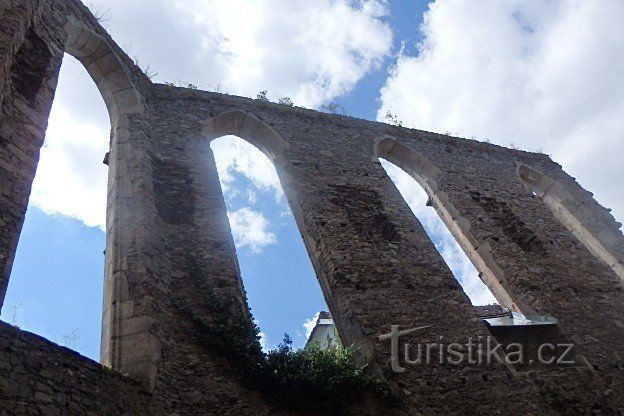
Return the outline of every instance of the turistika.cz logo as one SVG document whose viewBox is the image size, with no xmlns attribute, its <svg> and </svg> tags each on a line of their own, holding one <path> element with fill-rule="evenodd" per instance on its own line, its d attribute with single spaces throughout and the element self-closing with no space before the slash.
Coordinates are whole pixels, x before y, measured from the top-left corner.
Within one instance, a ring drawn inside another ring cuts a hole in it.
<svg viewBox="0 0 624 416">
<path fill-rule="evenodd" d="M 488 365 L 494 362 L 512 365 L 532 364 L 536 359 L 540 364 L 549 365 L 571 365 L 575 364 L 572 351 L 574 344 L 570 343 L 543 343 L 538 346 L 536 358 L 526 359 L 524 345 L 520 343 L 511 343 L 503 346 L 491 336 L 485 336 L 469 337 L 465 343 L 445 343 L 443 335 L 438 337 L 438 342 L 413 343 L 409 342 L 401 342 L 401 337 L 430 329 L 431 325 L 422 326 L 409 329 L 401 330 L 399 325 L 392 325 L 390 333 L 379 335 L 379 341 L 385 341 L 390 340 L 392 370 L 398 374 L 406 371 L 405 366 L 432 365 L 439 364 L 466 365 Z M 403 360 L 401 360 L 401 345 L 403 352 Z"/>
</svg>

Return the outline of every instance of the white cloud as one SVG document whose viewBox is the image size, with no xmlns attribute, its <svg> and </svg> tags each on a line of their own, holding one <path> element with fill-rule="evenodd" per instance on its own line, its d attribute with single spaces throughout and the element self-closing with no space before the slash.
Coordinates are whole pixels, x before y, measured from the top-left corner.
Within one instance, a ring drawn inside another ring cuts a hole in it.
<svg viewBox="0 0 624 416">
<path fill-rule="evenodd" d="M 255 204 L 257 201 L 257 195 L 255 191 L 251 189 L 247 189 L 246 191 L 247 201 L 251 204 Z"/>
<path fill-rule="evenodd" d="M 276 236 L 268 230 L 270 224 L 263 214 L 252 210 L 249 208 L 245 207 L 232 212 L 228 212 L 229 221 L 235 243 L 238 248 L 247 247 L 256 253 L 261 252 L 264 247 L 277 242 Z"/>
<path fill-rule="evenodd" d="M 597 199 L 613 209 L 616 218 L 624 219 L 624 190 L 621 186 L 624 175 L 620 155 L 624 153 L 624 85 L 621 81 L 624 67 L 624 2 L 617 0 L 536 0 L 488 1 L 438 0 L 431 4 L 421 28 L 424 38 L 417 56 L 400 55 L 381 93 L 382 103 L 378 116 L 381 120 L 388 109 L 407 125 L 429 130 L 486 138 L 503 145 L 515 143 L 526 149 L 544 149 L 584 186 L 596 194 Z"/>
<path fill-rule="evenodd" d="M 439 216 L 433 208 L 426 206 L 427 194 L 413 178 L 396 166 L 382 159 L 382 165 L 411 209 L 419 220 L 432 240 L 436 243 L 436 247 L 471 301 L 475 305 L 498 303 L 488 288 L 480 279 L 477 271 Z"/>
<path fill-rule="evenodd" d="M 270 98 L 288 95 L 299 105 L 316 106 L 351 89 L 371 69 L 379 66 L 391 50 L 392 32 L 382 20 L 387 14 L 385 0 L 178 0 L 171 1 L 157 0 L 96 0 L 93 4 L 110 6 L 112 19 L 107 23 L 114 37 L 123 45 L 139 54 L 143 62 L 159 72 L 157 79 L 165 82 L 180 79 L 213 89 L 218 85 L 230 93 L 254 95 L 261 90 L 268 90 Z"/>
<path fill-rule="evenodd" d="M 231 186 L 235 179 L 233 172 L 240 173 L 250 180 L 254 186 L 264 191 L 274 191 L 277 198 L 281 197 L 283 192 L 274 166 L 267 156 L 263 154 L 260 150 L 248 142 L 235 136 L 225 136 L 211 141 L 211 148 L 214 154 L 217 168 L 222 188 L 225 193 L 232 192 Z"/>
<path fill-rule="evenodd" d="M 267 350 L 267 337 L 265 333 L 263 332 L 259 332 L 258 334 L 259 338 L 259 342 L 262 349 L 262 350 L 266 352 Z"/>
<path fill-rule="evenodd" d="M 31 203 L 49 214 L 60 214 L 79 219 L 89 226 L 105 229 L 107 182 L 107 168 L 103 163 L 103 158 L 108 149 L 109 138 L 108 133 L 99 128 L 93 123 L 86 123 L 77 119 L 64 108 L 55 104 L 52 110 L 44 146 L 41 150 L 40 159 L 31 194 Z"/>
<path fill-rule="evenodd" d="M 384 0 L 321 0 L 312 2 L 285 0 L 148 0 L 92 0 L 92 9 L 111 10 L 104 22 L 114 38 L 132 56 L 138 55 L 141 64 L 159 72 L 158 82 L 184 80 L 208 89 L 221 88 L 232 93 L 254 95 L 261 90 L 269 90 L 269 97 L 291 96 L 298 105 L 317 106 L 351 89 L 367 72 L 380 65 L 391 49 L 392 33 L 383 21 L 386 11 Z M 105 227 L 106 168 L 100 163 L 107 148 L 110 125 L 104 104 L 94 84 L 79 63 L 70 57 L 65 57 L 38 175 L 34 187 L 32 201 L 46 212 L 72 216 L 89 225 Z M 237 171 L 245 175 L 260 189 L 273 189 L 279 197 L 282 190 L 270 162 L 248 143 L 242 141 L 218 145 L 235 161 L 227 161 L 217 155 L 222 181 L 226 188 L 232 180 L 231 172 Z"/>
<path fill-rule="evenodd" d="M 309 338 L 314 328 L 315 327 L 320 314 L 318 311 L 314 316 L 308 319 L 304 322 L 302 326 L 303 326 L 306 332 L 306 339 L 310 339 Z"/>
<path fill-rule="evenodd" d="M 267 352 L 267 346 L 268 338 L 265 332 L 261 331 L 258 334 L 260 346 L 264 352 Z M 254 317 L 254 323 L 259 329 L 260 325 L 260 322 L 256 319 Z"/>
</svg>

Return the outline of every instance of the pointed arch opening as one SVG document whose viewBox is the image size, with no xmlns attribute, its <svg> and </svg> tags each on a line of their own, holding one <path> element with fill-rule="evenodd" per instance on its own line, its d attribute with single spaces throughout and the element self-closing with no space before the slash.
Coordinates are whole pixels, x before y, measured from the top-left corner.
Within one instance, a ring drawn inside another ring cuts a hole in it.
<svg viewBox="0 0 624 416">
<path fill-rule="evenodd" d="M 432 206 L 427 194 L 414 178 L 409 175 L 394 164 L 384 159 L 380 159 L 383 167 L 416 217 L 421 223 L 425 230 L 456 279 L 475 306 L 494 304 L 498 302 L 489 289 L 479 277 L 479 273 L 466 255 Z"/>
<path fill-rule="evenodd" d="M 103 259 L 107 198 L 113 190 L 107 186 L 108 172 L 102 161 L 109 150 L 110 142 L 129 139 L 128 116 L 143 112 L 142 103 L 127 66 L 111 44 L 69 16 L 64 29 L 67 35 L 63 49 L 44 29 L 32 26 L 26 30 L 23 43 L 13 57 L 1 107 L 0 160 L 9 161 L 0 168 L 0 212 L 5 234 L 0 240 L 0 300 L 2 319 L 74 349 L 95 360 L 99 360 L 102 336 Z M 5 297 L 12 271 L 11 286 L 5 303 Z"/>
<path fill-rule="evenodd" d="M 102 160 L 109 148 L 110 117 L 101 94 L 83 65 L 70 54 L 65 54 L 58 78 L 54 102 L 51 107 L 44 140 L 36 164 L 36 171 L 28 199 L 28 206 L 16 251 L 2 314 L 2 319 L 96 360 L 100 358 L 102 311 L 107 181 L 108 171 Z"/>
<path fill-rule="evenodd" d="M 294 348 L 300 348 L 305 346 L 319 320 L 319 314 L 326 316 L 328 308 L 305 245 L 305 233 L 300 232 L 300 217 L 290 184 L 282 152 L 289 146 L 274 130 L 251 114 L 240 111 L 232 111 L 209 120 L 204 127 L 204 135 L 210 139 L 210 146 L 214 154 L 231 230 L 234 240 L 240 272 L 247 295 L 248 304 L 261 330 L 262 345 L 265 350 L 276 349 L 286 332 L 291 336 Z"/>
<path fill-rule="evenodd" d="M 470 223 L 452 204 L 447 194 L 438 187 L 439 180 L 443 173 L 424 156 L 390 137 L 384 137 L 376 142 L 375 153 L 412 210 L 424 227 L 449 267 L 471 300 L 476 305 L 495 302 L 513 311 L 534 315 L 530 308 L 518 302 L 507 287 L 503 273 L 496 263 L 487 244 L 479 244 L 476 239 L 470 232 Z"/>
</svg>

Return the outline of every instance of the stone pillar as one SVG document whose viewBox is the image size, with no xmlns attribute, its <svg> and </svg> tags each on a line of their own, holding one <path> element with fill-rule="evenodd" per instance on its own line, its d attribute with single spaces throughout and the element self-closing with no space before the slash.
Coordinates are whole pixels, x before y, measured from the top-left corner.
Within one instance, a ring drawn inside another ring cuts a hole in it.
<svg viewBox="0 0 624 416">
<path fill-rule="evenodd" d="M 0 0 L 0 19 L 3 29 L 0 33 L 0 73 L 0 111 L 9 91 L 5 90 L 8 86 L 7 81 L 10 77 L 11 68 L 15 55 L 19 50 L 25 39 L 27 29 L 31 27 L 39 13 L 40 5 L 40 1 L 24 1 L 20 2 L 8 0 Z"/>
<path fill-rule="evenodd" d="M 156 327 L 162 350 L 155 386 L 155 394 L 168 394 L 174 388 L 181 394 L 180 401 L 190 408 L 205 403 L 225 400 L 229 397 L 242 397 L 247 394 L 231 368 L 242 365 L 244 351 L 253 353 L 255 340 L 226 211 L 215 163 L 208 139 L 188 134 L 183 126 L 161 125 L 155 120 L 166 123 L 166 117 L 154 115 L 154 150 L 151 155 L 155 221 L 147 232 L 146 242 L 152 247 L 157 247 L 153 257 L 155 270 L 151 277 L 159 295 L 154 298 L 154 306 L 158 311 Z M 194 391 L 202 391 L 201 395 L 193 394 Z"/>
<path fill-rule="evenodd" d="M 155 224 L 155 198 L 153 186 L 151 144 L 142 95 L 136 81 L 145 75 L 135 75 L 132 69 L 126 66 L 123 54 L 113 43 L 97 33 L 92 26 L 71 16 L 58 18 L 65 36 L 65 49 L 82 63 L 99 89 L 108 109 L 111 122 L 111 145 L 108 159 L 109 171 L 107 198 L 106 247 L 101 358 L 102 363 L 141 382 L 144 388 L 153 391 L 158 364 L 161 354 L 161 340 L 158 335 L 158 315 L 157 300 L 162 294 L 163 286 L 158 275 L 155 258 L 160 247 L 160 231 Z"/>
<path fill-rule="evenodd" d="M 0 224 L 2 231 L 0 238 L 0 306 L 4 298 L 19 237 L 24 219 L 39 157 L 39 152 L 43 142 L 63 54 L 61 49 L 52 44 L 48 44 L 36 30 L 32 27 L 26 31 L 23 44 L 12 60 L 5 87 L 6 94 L 0 117 Z"/>
<path fill-rule="evenodd" d="M 156 306 L 158 298 L 165 296 L 156 263 L 161 241 L 158 228 L 154 224 L 155 219 L 154 196 L 149 141 L 141 115 L 123 115 L 119 119 L 114 132 L 109 158 L 109 167 L 105 278 L 102 333 L 101 362 L 124 374 L 128 374 L 139 381 L 149 390 L 153 391 L 158 363 L 161 352 L 161 342 L 156 334 L 159 311 Z"/>
</svg>

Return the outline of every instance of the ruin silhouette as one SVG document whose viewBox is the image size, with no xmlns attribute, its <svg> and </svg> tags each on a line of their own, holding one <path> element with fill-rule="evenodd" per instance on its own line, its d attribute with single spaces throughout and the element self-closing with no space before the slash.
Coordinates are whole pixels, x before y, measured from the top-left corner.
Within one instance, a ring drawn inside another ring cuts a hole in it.
<svg viewBox="0 0 624 416">
<path fill-rule="evenodd" d="M 622 414 L 624 410 L 624 288 L 624 238 L 614 217 L 547 155 L 504 148 L 496 145 L 259 100 L 153 83 L 113 40 L 79 0 L 0 0 L 0 303 L 5 294 L 64 53 L 77 57 L 95 81 L 107 106 L 111 124 L 106 241 L 105 277 L 101 364 L 44 339 L 0 322 L 0 415 L 253 415 L 328 414 L 295 411 L 241 381 L 233 349 L 253 340 L 253 329 L 210 142 L 224 135 L 237 135 L 259 148 L 273 161 L 343 343 L 356 346 L 356 357 L 372 375 L 388 382 L 393 401 L 368 395 L 347 404 L 340 411 L 352 415 L 481 414 L 553 415 L 564 414 Z M 578 366 L 523 369 L 499 363 L 488 365 L 435 363 L 392 372 L 389 342 L 378 339 L 394 325 L 408 328 L 430 325 L 432 330 L 409 333 L 400 341 L 462 343 L 491 333 L 380 164 L 380 157 L 400 167 L 422 184 L 432 204 L 502 306 L 527 316 L 544 315 L 557 318 L 557 337 L 574 344 Z"/>
</svg>

